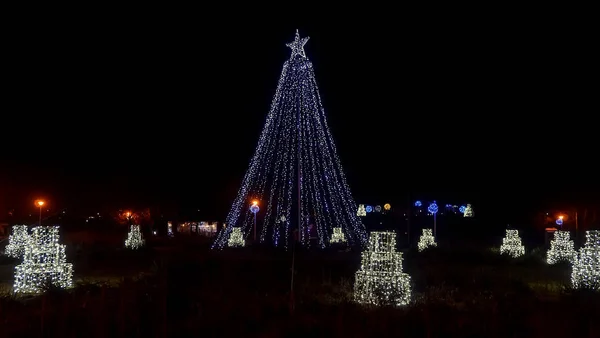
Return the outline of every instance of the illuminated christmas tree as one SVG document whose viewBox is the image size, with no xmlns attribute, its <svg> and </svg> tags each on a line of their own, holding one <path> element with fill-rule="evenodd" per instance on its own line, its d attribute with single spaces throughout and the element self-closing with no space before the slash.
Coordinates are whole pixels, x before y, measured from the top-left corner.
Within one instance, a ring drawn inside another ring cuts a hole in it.
<svg viewBox="0 0 600 338">
<path fill-rule="evenodd" d="M 232 231 L 228 240 L 228 246 L 231 247 L 241 247 L 245 246 L 245 242 L 244 237 L 242 231 L 242 229 L 238 227 L 232 229 Z"/>
<path fill-rule="evenodd" d="M 334 229 L 333 227 L 333 232 L 330 243 L 346 243 L 345 235 L 344 234 L 341 227 L 335 227 Z"/>
<path fill-rule="evenodd" d="M 595 290 L 600 290 L 600 230 L 586 231 L 586 242 L 584 247 L 580 248 L 579 252 L 573 265 L 571 278 L 572 284 L 575 289 L 583 288 Z"/>
<path fill-rule="evenodd" d="M 143 238 L 140 227 L 139 225 L 131 225 L 130 228 L 127 238 L 125 241 L 125 247 L 131 249 L 137 249 L 142 247 L 145 245 L 145 241 Z"/>
<path fill-rule="evenodd" d="M 19 293 L 37 293 L 45 291 L 48 287 L 52 286 L 62 288 L 68 288 L 72 286 L 72 277 L 73 271 L 72 264 L 66 262 L 65 245 L 59 244 L 59 226 L 45 227 L 38 226 L 33 228 L 30 243 L 26 246 L 25 250 L 23 263 L 15 267 L 15 273 L 14 292 Z"/>
<path fill-rule="evenodd" d="M 246 234 L 253 225 L 253 215 L 248 206 L 252 200 L 259 200 L 263 214 L 259 215 L 260 242 L 271 241 L 276 246 L 287 247 L 293 232 L 297 232 L 301 243 L 306 246 L 310 245 L 309 225 L 313 225 L 318 244 L 322 249 L 329 244 L 329 235 L 334 227 L 341 227 L 350 244 L 365 244 L 367 239 L 365 228 L 357 214 L 357 206 L 351 194 L 326 117 L 312 64 L 306 56 L 303 48 L 309 38 L 301 38 L 296 31 L 295 40 L 286 45 L 291 48 L 291 56 L 284 64 L 275 94 L 254 154 L 235 200 L 225 221 L 227 226 L 218 236 L 212 248 L 224 248 L 233 229 L 239 227 Z M 282 225 L 280 221 L 283 216 L 287 221 Z"/>
<path fill-rule="evenodd" d="M 550 249 L 547 253 L 547 264 L 555 264 L 562 261 L 573 263 L 577 256 L 577 254 L 574 248 L 574 244 L 573 240 L 570 240 L 570 233 L 567 231 L 555 231 L 553 239 L 550 244 L 551 245 Z"/>
<path fill-rule="evenodd" d="M 357 216 L 362 217 L 366 216 L 367 213 L 366 212 L 365 206 L 364 204 L 360 204 L 358 205 Z"/>
<path fill-rule="evenodd" d="M 521 240 L 518 234 L 518 230 L 506 230 L 506 235 L 503 239 L 503 243 L 500 248 L 500 254 L 507 254 L 512 257 L 515 258 L 519 257 L 525 254 L 525 249 L 521 242 Z"/>
<path fill-rule="evenodd" d="M 409 304 L 411 295 L 410 276 L 403 272 L 402 264 L 403 260 L 401 252 L 396 252 L 396 234 L 392 232 L 371 232 L 368 243 L 367 250 L 361 253 L 361 265 L 360 270 L 356 272 L 355 277 L 354 299 L 359 303 L 373 305 L 393 305 L 397 306 Z"/>
<path fill-rule="evenodd" d="M 474 217 L 473 209 L 471 205 L 472 204 L 467 204 L 464 211 L 464 217 Z"/>
<path fill-rule="evenodd" d="M 422 234 L 418 243 L 418 251 L 420 252 L 430 247 L 434 247 L 438 245 L 437 244 L 433 235 L 432 230 L 433 229 L 423 229 L 423 230 Z"/>
<path fill-rule="evenodd" d="M 22 258 L 25 252 L 25 248 L 29 245 L 30 240 L 30 236 L 28 232 L 28 228 L 27 225 L 14 225 L 12 228 L 12 232 L 8 239 L 8 243 L 5 248 L 5 254 L 10 257 L 17 258 Z"/>
</svg>

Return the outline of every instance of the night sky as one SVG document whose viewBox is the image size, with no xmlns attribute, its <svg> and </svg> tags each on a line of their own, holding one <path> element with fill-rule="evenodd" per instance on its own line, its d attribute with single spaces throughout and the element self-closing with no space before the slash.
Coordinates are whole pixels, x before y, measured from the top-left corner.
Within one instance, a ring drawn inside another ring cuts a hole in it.
<svg viewBox="0 0 600 338">
<path fill-rule="evenodd" d="M 113 18 L 89 17 L 62 20 L 24 21 L 10 29 L 8 45 L 4 46 L 5 101 L 0 128 L 0 208 L 30 208 L 36 197 L 46 197 L 55 208 L 109 209 L 165 204 L 202 209 L 207 218 L 224 219 L 256 146 L 284 62 L 290 53 L 285 44 L 293 39 L 295 29 L 310 37 L 305 51 L 313 64 L 332 132 L 355 199 L 367 203 L 405 203 L 407 190 L 421 199 L 436 199 L 443 203 L 463 203 L 512 205 L 522 209 L 552 201 L 598 199 L 598 140 L 593 106 L 589 102 L 592 92 L 590 68 L 593 44 L 584 41 L 584 28 L 562 20 L 505 17 L 449 18 L 426 17 L 391 20 L 340 18 L 335 22 L 320 20 L 243 21 L 225 17 L 212 24 L 206 12 L 201 18 L 166 16 Z"/>
</svg>

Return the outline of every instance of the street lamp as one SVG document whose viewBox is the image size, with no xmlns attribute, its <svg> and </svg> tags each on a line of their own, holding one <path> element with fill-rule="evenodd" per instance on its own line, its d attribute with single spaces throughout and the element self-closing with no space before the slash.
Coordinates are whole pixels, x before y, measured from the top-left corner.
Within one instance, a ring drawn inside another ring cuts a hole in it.
<svg viewBox="0 0 600 338">
<path fill-rule="evenodd" d="M 250 205 L 250 210 L 254 215 L 254 242 L 256 242 L 256 220 L 257 214 L 260 209 L 258 205 L 258 201 L 256 200 L 255 199 L 252 203 L 251 207 Z"/>
<path fill-rule="evenodd" d="M 556 221 L 556 224 L 560 226 L 560 227 L 562 231 L 562 227 L 564 220 L 563 222 L 564 216 L 562 215 L 560 215 Z"/>
<path fill-rule="evenodd" d="M 35 204 L 36 205 L 40 208 L 39 225 L 40 226 L 41 226 L 42 216 L 42 207 L 44 206 L 45 202 L 42 200 L 37 200 Z"/>
<path fill-rule="evenodd" d="M 438 238 L 436 236 L 436 230 L 437 226 L 436 221 L 436 216 L 439 210 L 439 208 L 435 201 L 433 201 L 428 207 L 428 209 L 429 213 L 433 214 L 434 222 L 434 227 L 433 232 L 434 238 Z"/>
</svg>

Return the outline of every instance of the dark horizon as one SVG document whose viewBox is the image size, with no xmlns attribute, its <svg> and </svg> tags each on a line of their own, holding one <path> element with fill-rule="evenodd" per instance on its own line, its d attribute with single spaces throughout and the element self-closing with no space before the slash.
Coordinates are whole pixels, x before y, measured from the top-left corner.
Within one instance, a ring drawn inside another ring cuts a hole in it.
<svg viewBox="0 0 600 338">
<path fill-rule="evenodd" d="M 417 198 L 445 203 L 472 203 L 490 211 L 496 205 L 517 214 L 540 208 L 599 203 L 598 175 L 590 154 L 596 153 L 586 99 L 591 90 L 584 81 L 589 48 L 566 30 L 542 30 L 536 22 L 516 23 L 511 27 L 479 22 L 476 30 L 465 23 L 448 26 L 446 22 L 431 23 L 430 28 L 408 30 L 401 26 L 305 25 L 292 22 L 283 26 L 258 28 L 238 24 L 203 35 L 201 28 L 185 30 L 186 24 L 161 31 L 140 33 L 132 23 L 102 29 L 83 23 L 76 29 L 54 26 L 43 32 L 25 28 L 15 37 L 9 81 L 9 108 L 2 127 L 5 144 L 0 160 L 0 208 L 32 208 L 34 198 L 47 198 L 54 208 L 108 209 L 163 205 L 204 210 L 207 218 L 224 219 L 256 146 L 284 61 L 290 56 L 285 44 L 291 41 L 296 28 L 311 38 L 306 46 L 307 57 L 312 61 L 333 136 L 356 203 L 405 204 L 407 191 Z"/>
</svg>

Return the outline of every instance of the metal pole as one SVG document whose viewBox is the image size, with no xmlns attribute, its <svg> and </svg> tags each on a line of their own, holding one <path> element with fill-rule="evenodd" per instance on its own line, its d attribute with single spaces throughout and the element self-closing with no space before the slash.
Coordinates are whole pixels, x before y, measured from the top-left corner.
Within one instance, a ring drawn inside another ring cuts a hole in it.
<svg viewBox="0 0 600 338">
<path fill-rule="evenodd" d="M 40 206 L 40 211 L 39 222 L 39 226 L 43 225 L 42 224 L 41 222 L 42 220 L 42 206 Z"/>
<path fill-rule="evenodd" d="M 436 234 L 437 234 L 436 227 L 436 217 L 437 213 L 434 213 L 433 218 L 434 216 L 434 239 L 437 239 Z"/>
<path fill-rule="evenodd" d="M 297 235 L 299 241 L 300 237 L 300 230 L 302 222 L 301 194 L 301 129 L 300 117 L 301 104 L 300 96 L 298 94 L 297 119 L 297 144 L 298 142 L 297 151 L 297 173 L 298 207 L 298 231 Z M 293 311 L 295 307 L 294 300 L 294 293 L 293 289 L 294 283 L 295 255 L 295 240 L 293 237 L 292 248 L 292 259 L 291 272 L 290 295 L 290 309 Z"/>
<path fill-rule="evenodd" d="M 258 213 L 254 212 L 254 242 L 256 242 L 256 216 L 257 218 L 256 214 Z"/>
</svg>

